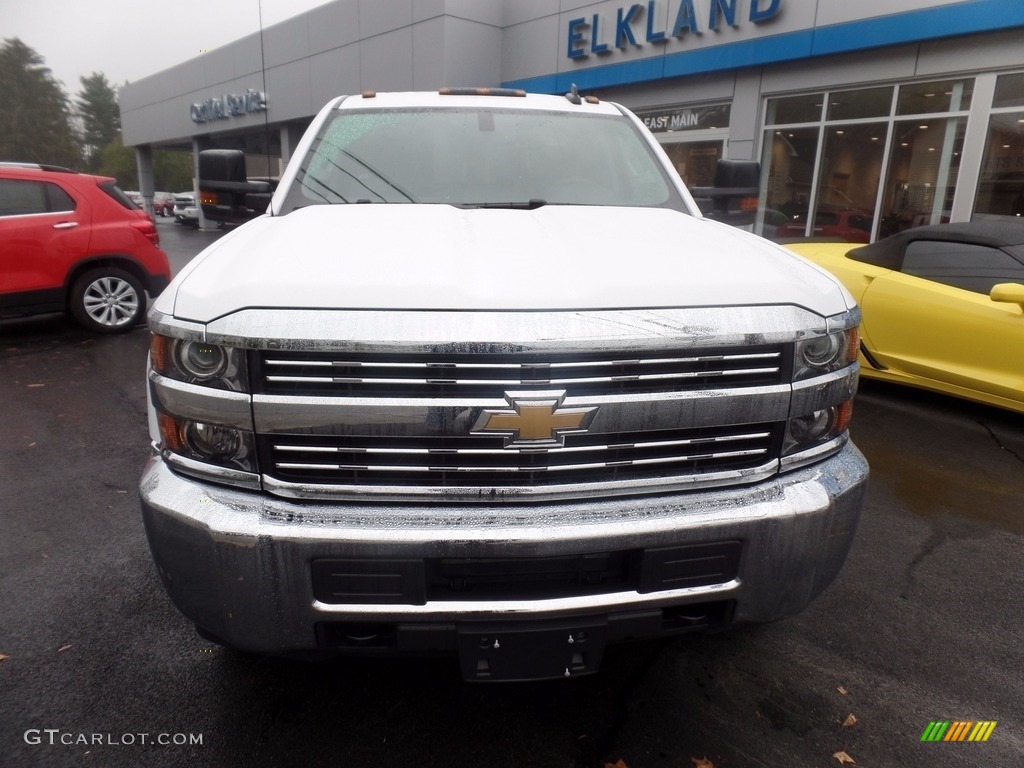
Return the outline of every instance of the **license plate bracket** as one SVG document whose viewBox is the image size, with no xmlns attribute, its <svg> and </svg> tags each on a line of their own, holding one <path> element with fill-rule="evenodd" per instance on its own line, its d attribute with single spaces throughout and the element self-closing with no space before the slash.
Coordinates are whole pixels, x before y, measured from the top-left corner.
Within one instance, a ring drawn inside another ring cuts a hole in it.
<svg viewBox="0 0 1024 768">
<path fill-rule="evenodd" d="M 602 618 L 550 622 L 523 622 L 492 624 L 469 624 L 458 628 L 459 657 L 463 678 L 468 681 L 524 681 L 571 677 L 594 673 L 599 669 L 607 634 L 607 624 Z"/>
</svg>

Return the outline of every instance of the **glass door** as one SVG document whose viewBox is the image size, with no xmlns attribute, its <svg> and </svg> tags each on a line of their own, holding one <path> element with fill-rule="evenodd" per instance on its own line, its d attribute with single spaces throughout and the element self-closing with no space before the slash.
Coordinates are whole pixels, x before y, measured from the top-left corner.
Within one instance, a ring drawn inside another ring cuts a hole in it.
<svg viewBox="0 0 1024 768">
<path fill-rule="evenodd" d="M 724 156 L 725 138 L 720 138 L 690 141 L 671 141 L 662 138 L 663 147 L 688 188 L 708 186 L 713 186 L 717 161 Z"/>
</svg>

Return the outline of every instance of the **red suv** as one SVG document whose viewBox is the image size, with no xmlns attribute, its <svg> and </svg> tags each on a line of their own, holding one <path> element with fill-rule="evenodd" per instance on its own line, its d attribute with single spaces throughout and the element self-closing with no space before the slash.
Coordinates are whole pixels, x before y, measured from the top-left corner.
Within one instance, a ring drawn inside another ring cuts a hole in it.
<svg viewBox="0 0 1024 768">
<path fill-rule="evenodd" d="M 156 297 L 170 281 L 170 269 L 166 254 L 158 247 L 159 239 L 155 225 L 144 211 L 138 209 L 116 185 L 115 179 L 82 174 L 56 167 L 0 162 L 0 318 L 68 310 L 79 323 L 96 332 L 111 333 L 129 331 L 143 319 L 147 307 L 146 294 Z"/>
</svg>

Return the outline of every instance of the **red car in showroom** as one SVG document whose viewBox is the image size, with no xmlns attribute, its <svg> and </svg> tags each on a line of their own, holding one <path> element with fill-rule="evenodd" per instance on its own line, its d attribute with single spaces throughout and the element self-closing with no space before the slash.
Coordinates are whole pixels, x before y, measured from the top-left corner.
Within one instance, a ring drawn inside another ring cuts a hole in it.
<svg viewBox="0 0 1024 768">
<path fill-rule="evenodd" d="M 809 234 L 810 237 L 822 237 L 855 243 L 868 243 L 870 239 L 872 220 L 872 214 L 867 211 L 826 206 L 819 206 L 815 214 L 813 225 Z M 778 226 L 777 238 L 801 238 L 808 236 L 806 212 L 794 216 L 787 222 Z"/>
<path fill-rule="evenodd" d="M 129 331 L 143 320 L 147 307 L 146 293 L 155 298 L 171 280 L 167 255 L 159 247 L 159 238 L 155 225 L 146 212 L 137 208 L 116 185 L 116 179 L 82 174 L 61 168 L 17 163 L 0 163 L 0 300 L 0 318 L 67 311 L 82 325 L 95 332 L 112 333 Z"/>
</svg>

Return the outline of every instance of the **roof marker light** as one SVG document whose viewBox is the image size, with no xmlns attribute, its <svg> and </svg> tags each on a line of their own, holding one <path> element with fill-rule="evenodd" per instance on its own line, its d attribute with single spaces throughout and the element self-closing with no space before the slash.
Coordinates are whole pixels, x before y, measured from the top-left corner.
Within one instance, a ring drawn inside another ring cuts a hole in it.
<svg viewBox="0 0 1024 768">
<path fill-rule="evenodd" d="M 439 95 L 464 96 L 470 96 L 474 95 L 481 96 L 522 97 L 527 96 L 526 91 L 521 89 L 499 88 L 477 87 L 445 87 L 438 90 Z"/>
</svg>

